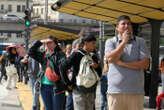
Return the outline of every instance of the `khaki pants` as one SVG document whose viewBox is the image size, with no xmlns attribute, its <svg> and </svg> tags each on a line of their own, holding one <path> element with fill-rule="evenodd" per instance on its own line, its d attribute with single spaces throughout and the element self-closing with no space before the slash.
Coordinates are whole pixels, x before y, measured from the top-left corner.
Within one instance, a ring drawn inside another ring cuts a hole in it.
<svg viewBox="0 0 164 110">
<path fill-rule="evenodd" d="M 144 99 L 144 95 L 142 94 L 108 94 L 107 99 L 108 97 L 108 108 L 109 106 L 108 110 L 143 110 Z"/>
</svg>

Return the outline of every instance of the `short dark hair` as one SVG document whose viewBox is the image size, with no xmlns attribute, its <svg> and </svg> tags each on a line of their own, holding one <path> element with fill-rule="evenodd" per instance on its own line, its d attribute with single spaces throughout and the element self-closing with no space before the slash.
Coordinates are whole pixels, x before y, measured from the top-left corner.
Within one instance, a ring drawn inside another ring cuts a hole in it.
<svg viewBox="0 0 164 110">
<path fill-rule="evenodd" d="M 83 45 L 85 41 L 86 42 L 96 41 L 96 37 L 92 34 L 91 34 L 84 36 L 82 39 L 82 43 Z"/>
<path fill-rule="evenodd" d="M 160 60 L 163 61 L 164 61 L 164 57 Z"/>
<path fill-rule="evenodd" d="M 126 15 L 122 15 L 117 19 L 117 23 L 118 25 L 121 20 L 125 20 L 126 19 L 131 21 L 130 17 Z"/>
</svg>

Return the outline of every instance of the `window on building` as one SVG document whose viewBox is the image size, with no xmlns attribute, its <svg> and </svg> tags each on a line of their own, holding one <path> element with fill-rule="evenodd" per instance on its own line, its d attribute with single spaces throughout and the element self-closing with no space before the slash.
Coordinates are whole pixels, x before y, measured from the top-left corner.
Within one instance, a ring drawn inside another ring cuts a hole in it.
<svg viewBox="0 0 164 110">
<path fill-rule="evenodd" d="M 5 5 L 1 4 L 1 10 L 4 10 L 4 6 Z"/>
<path fill-rule="evenodd" d="M 72 23 L 72 19 L 69 19 L 69 23 Z"/>
<path fill-rule="evenodd" d="M 51 16 L 48 16 L 48 20 L 52 19 L 51 18 Z"/>
<path fill-rule="evenodd" d="M 22 12 L 25 12 L 25 5 L 22 5 Z"/>
<path fill-rule="evenodd" d="M 82 20 L 82 23 L 86 23 L 86 20 Z"/>
<path fill-rule="evenodd" d="M 31 6 L 31 12 L 33 12 L 33 6 Z"/>
<path fill-rule="evenodd" d="M 3 36 L 3 33 L 0 33 L 1 36 Z"/>
<path fill-rule="evenodd" d="M 21 12 L 21 6 L 19 5 L 17 5 L 17 12 Z"/>
<path fill-rule="evenodd" d="M 36 16 L 37 15 L 39 15 L 39 9 L 37 8 Z"/>
<path fill-rule="evenodd" d="M 41 8 L 41 14 L 43 14 L 44 8 Z"/>
<path fill-rule="evenodd" d="M 21 34 L 16 34 L 17 39 L 18 38 L 21 37 Z"/>
<path fill-rule="evenodd" d="M 91 24 L 94 24 L 96 22 L 93 20 L 91 20 Z"/>
<path fill-rule="evenodd" d="M 35 9 L 35 8 L 33 8 L 33 16 L 35 16 L 35 12 L 36 14 Z"/>
<path fill-rule="evenodd" d="M 11 33 L 8 33 L 7 36 L 10 37 L 11 37 Z"/>
<path fill-rule="evenodd" d="M 76 25 L 77 21 L 75 18 L 73 21 Z"/>
<path fill-rule="evenodd" d="M 60 22 L 63 23 L 64 21 L 64 19 L 60 19 Z"/>
<path fill-rule="evenodd" d="M 8 12 L 12 12 L 12 5 L 8 5 Z"/>
</svg>

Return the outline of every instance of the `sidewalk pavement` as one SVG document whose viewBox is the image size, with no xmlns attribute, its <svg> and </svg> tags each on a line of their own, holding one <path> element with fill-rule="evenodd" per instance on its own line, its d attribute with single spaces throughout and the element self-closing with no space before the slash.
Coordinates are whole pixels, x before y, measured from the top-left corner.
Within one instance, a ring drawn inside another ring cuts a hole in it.
<svg viewBox="0 0 164 110">
<path fill-rule="evenodd" d="M 13 89 L 9 91 L 5 89 L 5 85 L 0 85 L 0 110 L 31 110 L 32 104 L 32 95 L 31 91 L 29 87 L 29 85 L 25 85 L 22 83 L 17 83 L 17 85 L 18 89 Z M 100 98 L 99 91 L 99 85 L 98 87 L 96 97 L 96 110 L 100 110 L 100 106 L 98 105 L 100 105 L 99 98 Z M 145 105 L 147 108 L 148 101 L 148 97 L 145 97 Z M 43 108 L 43 104 L 41 100 L 41 110 L 45 110 Z M 144 108 L 144 110 L 154 110 L 156 109 Z M 4 95 L 2 96 L 1 97 L 1 92 Z"/>
<path fill-rule="evenodd" d="M 5 86 L 6 88 L 6 82 L 2 84 L 0 84 L 0 110 L 23 110 L 23 108 L 19 99 L 19 95 L 17 90 L 15 89 L 9 90 L 11 91 L 6 90 Z"/>
</svg>

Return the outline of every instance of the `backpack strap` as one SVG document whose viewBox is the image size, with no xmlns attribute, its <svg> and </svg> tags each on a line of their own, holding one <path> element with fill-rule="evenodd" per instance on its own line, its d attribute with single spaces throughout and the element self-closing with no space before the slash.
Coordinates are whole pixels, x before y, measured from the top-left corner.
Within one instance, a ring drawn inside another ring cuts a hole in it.
<svg viewBox="0 0 164 110">
<path fill-rule="evenodd" d="M 46 52 L 44 52 L 43 59 L 44 61 L 46 57 Z"/>
<path fill-rule="evenodd" d="M 79 50 L 76 51 L 82 54 L 82 55 L 86 55 L 86 54 Z"/>
</svg>

